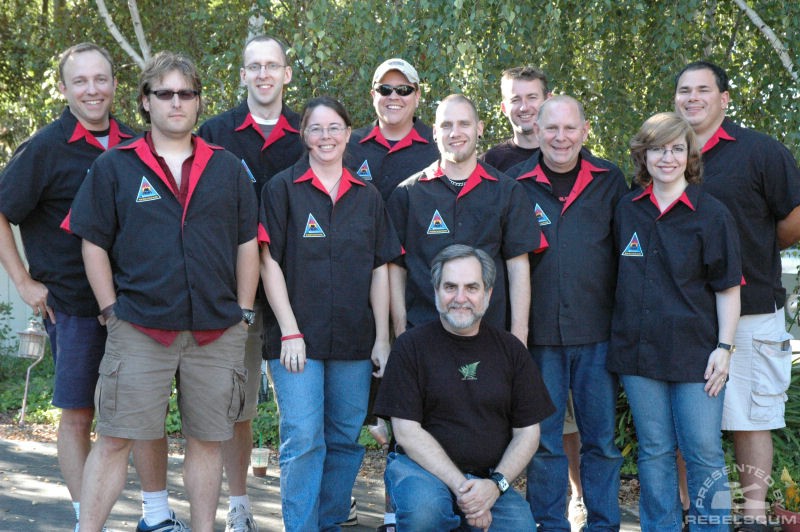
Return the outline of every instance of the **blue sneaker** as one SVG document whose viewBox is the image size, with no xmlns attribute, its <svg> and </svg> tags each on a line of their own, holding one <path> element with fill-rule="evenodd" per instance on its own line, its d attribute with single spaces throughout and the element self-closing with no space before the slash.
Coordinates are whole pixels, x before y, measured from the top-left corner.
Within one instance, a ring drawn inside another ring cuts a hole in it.
<svg viewBox="0 0 800 532">
<path fill-rule="evenodd" d="M 177 519 L 174 512 L 170 510 L 170 518 L 155 525 L 147 526 L 143 518 L 139 521 L 135 532 L 189 532 L 192 530 L 182 522 Z"/>
</svg>

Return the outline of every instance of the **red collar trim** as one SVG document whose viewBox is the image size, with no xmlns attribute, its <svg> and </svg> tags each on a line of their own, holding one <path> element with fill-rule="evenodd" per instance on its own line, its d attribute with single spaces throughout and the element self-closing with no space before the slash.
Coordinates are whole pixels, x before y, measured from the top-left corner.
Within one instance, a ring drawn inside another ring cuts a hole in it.
<svg viewBox="0 0 800 532">
<path fill-rule="evenodd" d="M 721 125 L 714 134 L 706 143 L 702 148 L 701 153 L 705 153 L 710 150 L 720 142 L 720 140 L 736 141 L 736 139 L 725 131 Z"/>
<path fill-rule="evenodd" d="M 566 200 L 562 209 L 562 214 L 568 207 L 572 205 L 579 196 L 594 179 L 593 173 L 604 173 L 609 171 L 609 169 L 596 166 L 591 163 L 586 159 L 582 157 L 580 167 L 575 183 Z M 551 185 L 549 180 L 546 176 L 539 163 L 533 170 L 518 177 L 517 180 L 534 178 L 536 182 Z"/>
<path fill-rule="evenodd" d="M 652 204 L 659 209 L 660 213 L 657 219 L 660 218 L 670 211 L 679 203 L 683 203 L 692 211 L 697 210 L 687 195 L 685 189 L 682 193 L 675 201 L 662 211 L 660 211 L 660 207 L 654 194 L 653 188 L 653 184 L 651 183 L 638 195 L 633 198 L 632 201 L 637 201 L 645 198 L 649 198 Z"/>
<path fill-rule="evenodd" d="M 80 121 L 76 121 L 76 125 L 72 135 L 68 141 L 69 144 L 83 139 L 89 144 L 100 149 L 105 151 L 106 149 L 83 125 Z M 108 147 L 109 149 L 117 145 L 124 139 L 133 137 L 126 133 L 120 131 L 118 124 L 113 118 L 109 118 L 109 136 Z"/>
<path fill-rule="evenodd" d="M 382 133 L 379 126 L 375 126 L 368 135 L 363 138 L 359 143 L 361 144 L 373 139 L 379 144 L 389 149 L 389 154 L 411 146 L 415 142 L 427 144 L 429 142 L 421 136 L 413 126 L 411 130 L 404 138 L 398 141 L 392 146 Z"/>
<path fill-rule="evenodd" d="M 235 128 L 235 131 L 241 131 L 249 127 L 253 128 L 264 140 L 261 150 L 262 151 L 283 137 L 288 133 L 299 133 L 299 131 L 290 125 L 284 114 L 279 115 L 278 121 L 272 129 L 270 133 L 269 137 L 265 137 L 260 125 L 256 122 L 251 113 L 248 113 L 243 122 L 239 126 Z"/>
<path fill-rule="evenodd" d="M 353 185 L 366 186 L 364 182 L 352 176 L 348 169 L 342 167 L 342 176 L 336 199 L 333 201 L 338 201 Z M 309 167 L 299 178 L 295 179 L 294 183 L 301 183 L 307 181 L 311 181 L 312 186 L 313 186 L 327 195 L 329 195 L 328 191 L 313 171 L 313 169 Z"/>
<path fill-rule="evenodd" d="M 457 199 L 463 197 L 474 189 L 484 180 L 493 181 L 497 181 L 497 178 L 488 173 L 486 169 L 478 162 L 474 170 L 467 179 L 465 184 L 458 194 Z M 420 181 L 431 181 L 446 176 L 444 170 L 437 164 L 431 173 L 427 172 L 424 176 L 420 178 Z"/>
</svg>

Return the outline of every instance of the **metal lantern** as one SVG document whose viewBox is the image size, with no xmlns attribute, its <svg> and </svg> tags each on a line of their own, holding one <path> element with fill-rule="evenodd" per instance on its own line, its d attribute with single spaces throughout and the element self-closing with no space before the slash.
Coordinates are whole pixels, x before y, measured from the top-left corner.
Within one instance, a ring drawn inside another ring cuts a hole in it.
<svg viewBox="0 0 800 532">
<path fill-rule="evenodd" d="M 29 382 L 31 371 L 44 357 L 47 334 L 44 329 L 43 324 L 39 320 L 34 318 L 29 321 L 28 329 L 18 332 L 19 340 L 19 346 L 16 357 L 34 359 L 34 361 L 27 369 L 24 393 L 22 407 L 20 413 L 19 426 L 24 425 L 24 420 L 27 401 L 27 396 L 29 388 Z"/>
</svg>

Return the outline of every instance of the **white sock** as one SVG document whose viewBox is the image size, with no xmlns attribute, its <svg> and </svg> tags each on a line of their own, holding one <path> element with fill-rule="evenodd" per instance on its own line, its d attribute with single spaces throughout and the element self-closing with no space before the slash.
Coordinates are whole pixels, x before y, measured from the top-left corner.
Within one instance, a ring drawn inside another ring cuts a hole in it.
<svg viewBox="0 0 800 532">
<path fill-rule="evenodd" d="M 168 493 L 166 489 L 161 491 L 153 492 L 141 491 L 142 501 L 142 510 L 144 522 L 148 526 L 152 526 L 160 523 L 170 518 L 170 511 L 168 501 Z"/>
<path fill-rule="evenodd" d="M 241 506 L 245 509 L 246 512 L 251 512 L 251 508 L 249 498 L 246 494 L 242 496 L 230 496 L 229 505 L 229 511 Z"/>
<path fill-rule="evenodd" d="M 80 508 L 80 502 L 74 501 L 72 503 L 76 518 L 76 522 L 77 521 L 79 520 Z"/>
<path fill-rule="evenodd" d="M 395 513 L 385 513 L 384 516 L 384 524 L 395 524 L 396 522 L 396 517 Z"/>
</svg>

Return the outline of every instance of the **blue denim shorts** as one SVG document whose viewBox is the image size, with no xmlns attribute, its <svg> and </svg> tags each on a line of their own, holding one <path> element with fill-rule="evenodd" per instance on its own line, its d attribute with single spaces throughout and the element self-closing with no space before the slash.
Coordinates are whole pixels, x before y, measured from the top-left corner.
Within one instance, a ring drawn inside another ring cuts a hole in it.
<svg viewBox="0 0 800 532">
<path fill-rule="evenodd" d="M 43 320 L 48 333 L 55 364 L 54 389 L 52 404 L 58 408 L 67 409 L 90 408 L 94 406 L 94 393 L 99 374 L 98 369 L 104 353 L 106 337 L 106 330 L 98 321 L 96 317 L 77 317 L 55 311 L 56 324 L 47 319 Z"/>
</svg>

